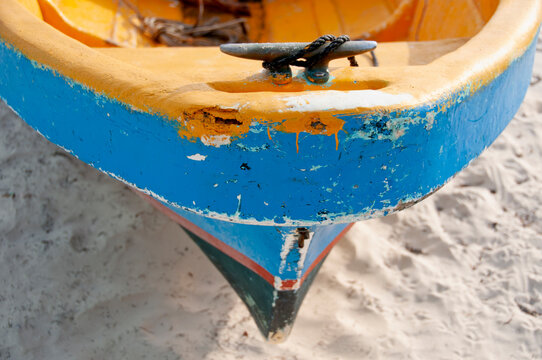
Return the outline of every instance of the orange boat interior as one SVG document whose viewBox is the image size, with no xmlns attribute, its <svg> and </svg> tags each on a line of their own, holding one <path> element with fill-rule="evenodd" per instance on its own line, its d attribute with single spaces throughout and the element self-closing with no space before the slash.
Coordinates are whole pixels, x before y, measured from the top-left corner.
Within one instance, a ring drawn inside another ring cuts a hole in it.
<svg viewBox="0 0 542 360">
<path fill-rule="evenodd" d="M 202 8 L 198 6 L 200 0 L 18 0 L 48 23 L 66 34 L 90 46 L 99 47 L 113 46 L 138 47 L 160 45 L 149 37 L 139 24 L 141 18 L 164 18 L 178 21 L 190 26 L 201 24 L 200 9 L 206 19 L 216 24 L 239 18 L 244 20 L 243 30 L 248 42 L 280 42 L 311 41 L 323 34 L 346 34 L 355 39 L 369 39 L 381 42 L 394 41 L 422 41 L 471 37 L 477 34 L 492 16 L 500 0 L 286 0 L 251 0 L 247 1 L 223 0 L 201 0 Z M 239 10 L 225 11 L 212 3 L 237 5 Z"/>
</svg>

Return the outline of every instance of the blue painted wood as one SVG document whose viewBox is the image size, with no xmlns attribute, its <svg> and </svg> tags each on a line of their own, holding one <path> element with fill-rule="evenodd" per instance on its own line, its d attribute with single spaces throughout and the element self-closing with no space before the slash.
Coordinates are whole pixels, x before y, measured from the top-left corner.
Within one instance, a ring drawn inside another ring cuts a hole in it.
<svg viewBox="0 0 542 360">
<path fill-rule="evenodd" d="M 391 212 L 398 205 L 420 198 L 442 185 L 490 145 L 513 117 L 523 98 L 529 82 L 535 51 L 535 43 L 490 84 L 471 94 L 468 87 L 451 94 L 439 101 L 400 113 L 345 114 L 338 116 L 347 122 L 339 137 L 340 143 L 338 152 L 332 136 L 300 134 L 300 152 L 296 153 L 295 134 L 272 133 L 273 141 L 268 139 L 265 125 L 254 124 L 248 136 L 225 147 L 217 148 L 206 146 L 201 141 L 191 142 L 178 137 L 176 121 L 153 114 L 136 111 L 129 106 L 97 93 L 33 62 L 5 43 L 0 43 L 0 56 L 3 70 L 0 76 L 0 95 L 21 117 L 51 141 L 66 148 L 85 162 L 154 194 L 174 205 L 214 218 L 233 219 L 238 222 L 284 225 L 309 225 L 317 223 L 349 222 Z M 438 108 L 452 99 L 452 105 L 447 112 L 439 112 Z M 187 158 L 197 153 L 206 156 L 205 161 L 195 161 Z M 393 129 L 404 131 L 404 135 L 394 140 Z M 248 164 L 251 170 L 244 170 L 242 164 Z"/>
</svg>

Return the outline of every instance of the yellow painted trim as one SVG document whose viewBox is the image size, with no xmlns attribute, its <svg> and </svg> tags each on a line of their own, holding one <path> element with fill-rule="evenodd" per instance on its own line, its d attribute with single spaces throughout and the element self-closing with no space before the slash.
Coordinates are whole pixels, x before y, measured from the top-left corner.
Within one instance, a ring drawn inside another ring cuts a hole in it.
<svg viewBox="0 0 542 360">
<path fill-rule="evenodd" d="M 69 36 L 80 39 L 89 46 L 100 47 L 112 46 L 100 38 L 93 35 L 81 29 L 75 27 L 70 24 L 70 21 L 63 16 L 57 9 L 56 5 L 48 1 L 39 0 L 40 7 L 41 7 L 44 20 L 50 23 L 55 23 L 58 29 Z"/>
<path fill-rule="evenodd" d="M 260 119 L 264 121 L 280 121 L 290 118 L 304 118 L 314 116 L 328 116 L 358 111 L 370 111 L 373 107 L 332 110 L 307 110 L 299 111 L 298 107 L 288 108 L 285 103 L 285 94 L 280 92 L 230 93 L 216 90 L 207 83 L 194 83 L 190 74 L 196 72 L 214 72 L 217 81 L 221 81 L 224 73 L 230 78 L 244 79 L 261 71 L 257 63 L 238 65 L 221 72 L 205 68 L 205 63 L 201 62 L 174 76 L 155 72 L 126 63 L 72 39 L 35 17 L 16 0 L 1 0 L 0 5 L 0 36 L 7 42 L 18 49 L 27 57 L 95 90 L 139 109 L 147 109 L 177 119 L 195 114 L 203 109 L 212 109 L 218 117 L 224 114 L 243 120 Z M 470 84 L 482 85 L 489 82 L 506 69 L 511 61 L 523 53 L 534 38 L 542 17 L 542 6 L 540 0 L 502 0 L 496 13 L 480 33 L 458 49 L 426 65 L 416 66 L 342 68 L 332 71 L 336 79 L 362 82 L 373 81 L 388 84 L 378 91 L 384 94 L 402 96 L 401 104 L 381 105 L 377 109 L 388 108 L 392 109 L 416 106 L 424 102 L 437 100 L 446 94 Z M 231 64 L 235 60 L 220 54 L 217 48 L 196 50 L 207 51 L 212 57 Z M 173 53 L 179 58 L 193 49 L 154 49 Z M 325 96 L 327 90 L 286 94 L 290 97 L 312 94 Z M 404 42 L 389 46 L 405 46 Z"/>
<path fill-rule="evenodd" d="M 40 7 L 38 3 L 38 0 L 18 0 L 22 5 L 26 7 L 29 11 L 39 19 L 43 19 Z"/>
</svg>

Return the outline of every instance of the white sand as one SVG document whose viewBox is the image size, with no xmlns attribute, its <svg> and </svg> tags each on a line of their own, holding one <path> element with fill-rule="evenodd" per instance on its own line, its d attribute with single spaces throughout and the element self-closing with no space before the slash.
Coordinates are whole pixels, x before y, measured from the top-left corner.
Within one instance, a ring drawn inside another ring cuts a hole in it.
<svg viewBox="0 0 542 360">
<path fill-rule="evenodd" d="M 537 59 L 534 84 L 515 120 L 490 150 L 442 190 L 419 205 L 396 216 L 357 224 L 330 256 L 303 307 L 290 340 L 282 346 L 264 344 L 245 307 L 223 279 L 179 227 L 145 203 L 123 185 L 68 156 L 35 133 L 4 106 L 0 105 L 0 359 L 363 359 L 542 359 L 542 80 L 542 53 Z"/>
</svg>

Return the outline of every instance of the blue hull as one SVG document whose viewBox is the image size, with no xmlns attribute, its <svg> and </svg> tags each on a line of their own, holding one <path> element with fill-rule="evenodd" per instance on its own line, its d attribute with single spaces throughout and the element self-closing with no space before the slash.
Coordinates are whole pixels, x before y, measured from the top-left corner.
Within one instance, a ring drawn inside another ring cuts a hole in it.
<svg viewBox="0 0 542 360">
<path fill-rule="evenodd" d="M 26 121 L 52 142 L 61 146 L 85 162 L 165 202 L 170 206 L 212 218 L 249 224 L 288 226 L 307 226 L 321 224 L 346 223 L 388 214 L 430 193 L 445 183 L 493 142 L 513 117 L 522 101 L 530 80 L 535 50 L 534 44 L 490 83 L 473 93 L 468 86 L 446 95 L 438 101 L 398 113 L 372 112 L 339 116 L 346 122 L 338 137 L 338 150 L 334 138 L 323 135 L 299 134 L 300 152 L 296 153 L 296 134 L 274 132 L 269 140 L 266 127 L 256 122 L 246 137 L 219 148 L 208 146 L 200 141 L 192 142 L 178 136 L 179 122 L 159 115 L 139 111 L 79 84 L 27 58 L 15 49 L 0 41 L 0 57 L 3 71 L 0 75 L 0 96 Z"/>
</svg>

